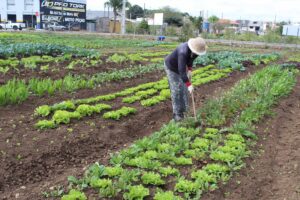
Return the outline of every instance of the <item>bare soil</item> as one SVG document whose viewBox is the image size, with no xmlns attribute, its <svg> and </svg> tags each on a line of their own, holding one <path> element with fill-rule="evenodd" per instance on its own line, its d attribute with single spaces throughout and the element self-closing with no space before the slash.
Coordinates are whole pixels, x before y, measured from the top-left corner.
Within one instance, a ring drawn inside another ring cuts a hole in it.
<svg viewBox="0 0 300 200">
<path fill-rule="evenodd" d="M 225 186 L 221 187 L 221 189 L 206 195 L 203 200 L 300 200 L 300 77 L 298 77 L 297 84 L 292 93 L 278 104 L 274 109 L 275 116 L 266 118 L 259 124 L 257 126 L 256 132 L 260 139 L 253 152 L 254 156 L 252 156 L 247 161 L 247 167 L 242 170 Z"/>
<path fill-rule="evenodd" d="M 162 76 L 154 73 L 149 75 L 120 83 L 116 82 L 105 86 L 94 91 L 82 90 L 75 94 L 66 94 L 47 99 L 42 99 L 33 98 L 19 106 L 11 106 L 0 109 L 0 147 L 1 153 L 0 178 L 0 185 L 1 199 L 43 199 L 41 193 L 56 185 L 65 185 L 67 175 L 80 175 L 89 164 L 98 161 L 104 164 L 108 162 L 109 154 L 129 145 L 138 138 L 151 134 L 171 119 L 172 111 L 169 101 L 150 108 L 144 108 L 134 104 L 138 109 L 138 113 L 134 115 L 117 122 L 103 119 L 96 115 L 80 121 L 76 121 L 67 126 L 63 126 L 54 130 L 38 131 L 32 127 L 36 120 L 32 115 L 33 111 L 38 105 L 54 103 L 72 97 L 87 97 L 100 94 L 108 93 L 139 84 L 160 79 Z M 279 199 L 294 200 L 300 199 L 300 113 L 300 77 L 291 95 L 282 101 L 274 108 L 275 116 L 267 118 L 257 125 L 256 133 L 259 135 L 260 139 L 257 145 L 258 149 L 253 149 L 254 155 L 247 160 L 247 167 L 242 170 L 225 186 L 221 186 L 220 190 L 207 194 L 201 199 L 220 200 L 224 199 L 237 200 L 243 199 L 248 200 L 275 200 Z M 230 77 L 196 88 L 196 103 L 199 108 L 204 100 L 217 94 L 219 91 L 229 89 L 235 83 L 249 74 L 235 71 Z M 256 68 L 250 68 L 249 72 L 254 72 Z"/>
<path fill-rule="evenodd" d="M 113 70 L 124 69 L 124 66 L 131 66 L 146 65 L 150 62 L 132 62 L 128 61 L 119 64 L 110 62 L 110 63 L 103 62 L 102 64 L 98 64 L 94 66 L 90 66 L 92 64 L 88 64 L 90 67 L 85 66 L 81 66 L 80 64 L 75 65 L 73 69 L 68 69 L 67 67 L 73 60 L 69 61 L 66 61 L 58 63 L 52 62 L 50 63 L 38 64 L 36 68 L 34 69 L 25 68 L 24 65 L 20 65 L 15 69 L 11 68 L 6 74 L 0 73 L 0 85 L 5 83 L 14 78 L 23 80 L 28 81 L 33 78 L 38 78 L 42 79 L 49 78 L 53 80 L 61 79 L 68 75 L 83 75 L 91 76 L 97 73 L 112 71 Z M 41 70 L 41 66 L 49 65 L 49 70 Z M 102 60 L 106 60 L 108 56 L 100 58 Z"/>
<path fill-rule="evenodd" d="M 39 131 L 33 127 L 36 120 L 33 115 L 34 109 L 39 105 L 55 103 L 72 97 L 79 98 L 87 97 L 114 92 L 125 88 L 152 81 L 159 80 L 165 73 L 152 73 L 145 76 L 125 81 L 121 83 L 112 83 L 95 90 L 83 90 L 73 94 L 65 94 L 46 99 L 42 99 L 33 97 L 21 105 L 17 106 L 9 106 L 4 108 L 0 108 L 0 150 L 2 151 L 0 169 L 0 192 L 3 194 L 1 199 L 11 199 L 17 197 L 20 199 L 42 199 L 41 191 L 48 191 L 50 187 L 57 185 L 66 184 L 66 177 L 69 175 L 79 176 L 87 166 L 97 161 L 104 164 L 108 162 L 110 153 L 115 152 L 129 145 L 137 139 L 148 135 L 161 128 L 161 126 L 169 121 L 172 116 L 171 102 L 167 101 L 153 107 L 147 108 L 142 107 L 137 103 L 133 106 L 139 110 L 136 115 L 130 116 L 119 121 L 105 120 L 96 115 L 91 116 L 79 121 L 75 121 L 70 124 L 53 130 Z M 212 83 L 206 84 L 196 89 L 196 104 L 199 108 L 204 100 L 219 92 L 230 88 L 239 80 L 258 69 L 257 67 L 250 67 L 247 72 L 234 72 L 228 77 Z M 122 105 L 113 105 L 117 107 Z"/>
</svg>

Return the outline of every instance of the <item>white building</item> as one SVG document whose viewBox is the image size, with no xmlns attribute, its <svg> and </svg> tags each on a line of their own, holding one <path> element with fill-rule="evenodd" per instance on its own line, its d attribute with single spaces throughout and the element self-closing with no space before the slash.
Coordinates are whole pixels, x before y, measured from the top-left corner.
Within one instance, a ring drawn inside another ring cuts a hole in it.
<svg viewBox="0 0 300 200">
<path fill-rule="evenodd" d="M 282 35 L 289 36 L 295 36 L 299 37 L 300 35 L 300 24 L 294 24 L 292 25 L 284 25 L 283 28 Z"/>
<path fill-rule="evenodd" d="M 61 23 L 65 25 L 75 24 L 79 24 L 81 28 L 85 29 L 86 23 L 86 0 L 0 0 L 0 22 L 12 21 L 13 22 L 21 22 L 26 23 L 29 27 L 37 25 L 41 27 L 46 23 L 52 21 L 56 21 Z"/>
<path fill-rule="evenodd" d="M 39 0 L 0 0 L 0 21 L 3 22 L 9 21 L 16 22 L 23 22 L 27 24 L 28 26 L 32 26 L 32 24 L 36 25 L 39 21 L 39 17 L 37 17 L 39 14 L 40 7 L 39 2 Z"/>
<path fill-rule="evenodd" d="M 267 30 L 270 25 L 270 23 L 261 21 L 257 21 L 241 20 L 236 21 L 239 23 L 239 29 L 241 33 L 246 32 L 252 32 L 258 34 L 264 34 Z"/>
</svg>

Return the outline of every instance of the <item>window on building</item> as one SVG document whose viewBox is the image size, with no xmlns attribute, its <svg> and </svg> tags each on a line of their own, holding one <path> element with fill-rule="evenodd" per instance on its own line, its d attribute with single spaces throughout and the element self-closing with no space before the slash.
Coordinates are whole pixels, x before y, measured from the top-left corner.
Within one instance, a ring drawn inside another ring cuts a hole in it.
<svg viewBox="0 0 300 200">
<path fill-rule="evenodd" d="M 15 6 L 15 0 L 7 0 L 7 9 L 9 10 L 13 10 Z"/>
<path fill-rule="evenodd" d="M 34 9 L 34 0 L 25 0 L 24 2 L 24 6 L 25 10 L 30 11 Z"/>
</svg>

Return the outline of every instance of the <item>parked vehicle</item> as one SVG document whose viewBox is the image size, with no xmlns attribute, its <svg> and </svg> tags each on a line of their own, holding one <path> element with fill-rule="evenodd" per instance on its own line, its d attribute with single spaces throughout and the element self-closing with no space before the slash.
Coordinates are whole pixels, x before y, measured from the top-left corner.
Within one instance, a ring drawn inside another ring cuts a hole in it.
<svg viewBox="0 0 300 200">
<path fill-rule="evenodd" d="M 11 21 L 7 21 L 9 22 L 0 23 L 0 30 L 5 29 L 6 31 L 6 29 L 21 30 L 26 27 L 25 23 L 12 23 Z"/>
<path fill-rule="evenodd" d="M 69 23 L 69 27 L 68 25 L 70 31 L 80 31 L 81 29 L 80 23 L 75 22 L 70 24 Z"/>
<path fill-rule="evenodd" d="M 51 22 L 47 25 L 46 29 L 52 31 L 62 31 L 67 30 L 67 27 L 59 24 L 58 22 Z"/>
</svg>

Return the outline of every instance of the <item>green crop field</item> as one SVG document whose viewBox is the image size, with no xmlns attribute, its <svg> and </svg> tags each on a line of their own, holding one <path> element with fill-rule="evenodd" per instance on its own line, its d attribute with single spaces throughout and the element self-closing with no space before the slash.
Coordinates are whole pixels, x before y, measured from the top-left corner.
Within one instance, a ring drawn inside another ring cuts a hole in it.
<svg viewBox="0 0 300 200">
<path fill-rule="evenodd" d="M 197 58 L 193 64 L 192 84 L 195 86 L 196 116 L 191 111 L 184 121 L 175 123 L 172 119 L 171 96 L 167 78 L 164 69 L 164 58 L 176 48 L 178 42 L 160 42 L 148 39 L 83 34 L 34 33 L 0 32 L 0 178 L 0 192 L 4 199 L 59 199 L 66 200 L 111 199 L 139 200 L 224 199 L 237 191 L 231 188 L 246 188 L 247 184 L 239 180 L 248 180 L 244 174 L 251 173 L 253 163 L 257 156 L 270 151 L 268 141 L 281 131 L 269 133 L 277 124 L 269 124 L 270 120 L 278 118 L 278 123 L 286 127 L 295 127 L 288 131 L 293 132 L 299 124 L 296 115 L 299 110 L 299 80 L 300 52 L 290 49 L 262 49 L 255 47 L 241 46 L 237 47 L 218 44 L 208 44 L 208 54 Z"/>
</svg>

